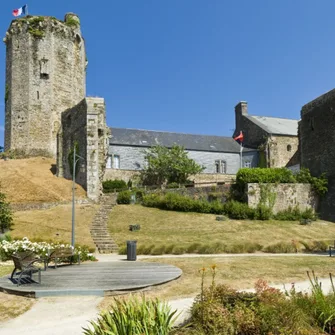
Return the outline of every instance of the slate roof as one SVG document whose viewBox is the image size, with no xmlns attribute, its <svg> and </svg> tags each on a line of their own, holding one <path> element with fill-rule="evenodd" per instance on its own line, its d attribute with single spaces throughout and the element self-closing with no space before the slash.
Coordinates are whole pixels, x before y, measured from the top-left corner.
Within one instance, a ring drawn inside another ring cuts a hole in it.
<svg viewBox="0 0 335 335">
<path fill-rule="evenodd" d="M 246 115 L 245 117 L 257 125 L 270 134 L 279 135 L 298 136 L 298 120 L 282 118 L 268 117 L 260 116 L 256 116 Z"/>
<path fill-rule="evenodd" d="M 238 153 L 240 152 L 240 146 L 233 138 L 229 137 L 204 135 L 200 135 L 177 133 L 158 131 L 145 130 L 121 128 L 117 128 L 111 127 L 110 129 L 112 135 L 110 139 L 110 145 L 132 146 L 141 147 L 149 147 L 157 145 L 163 145 L 161 146 L 171 147 L 175 144 L 182 146 L 187 150 L 215 152 Z M 244 151 L 255 151 L 255 149 L 250 149 L 244 148 Z"/>
</svg>

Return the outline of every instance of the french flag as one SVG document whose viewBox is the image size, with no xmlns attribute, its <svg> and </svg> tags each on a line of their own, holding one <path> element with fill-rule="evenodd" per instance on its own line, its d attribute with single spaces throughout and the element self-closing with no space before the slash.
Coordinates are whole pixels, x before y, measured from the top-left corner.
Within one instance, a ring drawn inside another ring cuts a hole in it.
<svg viewBox="0 0 335 335">
<path fill-rule="evenodd" d="M 23 14 L 25 15 L 27 11 L 27 5 L 24 5 L 23 7 L 16 9 L 12 10 L 14 11 L 12 12 L 15 17 L 17 17 Z"/>
</svg>

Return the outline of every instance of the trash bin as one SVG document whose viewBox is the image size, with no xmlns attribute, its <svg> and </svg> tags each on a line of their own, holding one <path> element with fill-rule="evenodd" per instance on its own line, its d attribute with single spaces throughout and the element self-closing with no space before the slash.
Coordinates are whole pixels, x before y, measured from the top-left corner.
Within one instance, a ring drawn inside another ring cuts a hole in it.
<svg viewBox="0 0 335 335">
<path fill-rule="evenodd" d="M 136 261 L 137 257 L 136 253 L 136 249 L 137 241 L 127 241 L 127 260 L 130 261 Z"/>
</svg>

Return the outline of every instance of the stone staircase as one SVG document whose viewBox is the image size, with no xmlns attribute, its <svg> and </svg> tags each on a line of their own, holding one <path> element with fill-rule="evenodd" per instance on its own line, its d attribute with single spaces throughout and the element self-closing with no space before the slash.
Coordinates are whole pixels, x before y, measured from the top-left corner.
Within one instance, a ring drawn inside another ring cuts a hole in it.
<svg viewBox="0 0 335 335">
<path fill-rule="evenodd" d="M 90 229 L 91 235 L 94 242 L 99 253 L 108 253 L 117 252 L 118 247 L 110 235 L 107 228 L 107 224 L 109 215 L 112 209 L 116 202 L 116 198 L 113 194 L 111 195 L 103 195 L 100 200 L 100 207 L 98 211 L 95 215 Z"/>
</svg>

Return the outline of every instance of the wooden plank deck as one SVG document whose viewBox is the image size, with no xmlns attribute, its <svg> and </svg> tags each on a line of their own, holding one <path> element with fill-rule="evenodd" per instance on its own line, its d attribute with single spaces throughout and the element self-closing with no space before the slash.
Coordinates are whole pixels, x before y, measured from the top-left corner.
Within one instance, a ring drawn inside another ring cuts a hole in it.
<svg viewBox="0 0 335 335">
<path fill-rule="evenodd" d="M 33 274 L 33 278 L 36 282 L 27 280 L 23 285 L 17 286 L 8 276 L 0 278 L 0 291 L 9 293 L 34 297 L 58 296 L 69 295 L 94 295 L 101 296 L 115 294 L 119 292 L 137 290 L 156 285 L 162 284 L 178 278 L 183 272 L 177 267 L 165 264 L 138 262 L 126 262 L 91 262 L 78 265 L 67 265 L 61 266 L 56 269 L 52 267 L 48 268 L 47 271 L 41 271 L 41 284 L 37 283 L 37 274 Z"/>
</svg>

